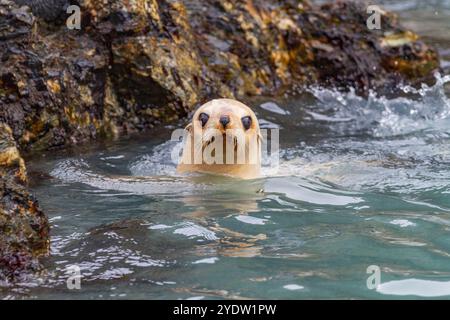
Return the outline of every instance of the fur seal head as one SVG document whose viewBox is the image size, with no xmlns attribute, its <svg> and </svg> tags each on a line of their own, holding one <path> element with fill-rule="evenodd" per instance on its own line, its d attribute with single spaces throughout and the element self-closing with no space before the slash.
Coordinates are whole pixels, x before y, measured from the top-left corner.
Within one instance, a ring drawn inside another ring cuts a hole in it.
<svg viewBox="0 0 450 320">
<path fill-rule="evenodd" d="M 186 134 L 183 143 L 183 154 L 177 169 L 179 173 L 188 172 L 201 172 L 215 174 L 226 175 L 239 178 L 250 179 L 259 177 L 261 164 L 261 136 L 258 121 L 253 111 L 243 103 L 232 99 L 215 99 L 204 104 L 197 109 L 190 124 L 186 127 Z"/>
</svg>

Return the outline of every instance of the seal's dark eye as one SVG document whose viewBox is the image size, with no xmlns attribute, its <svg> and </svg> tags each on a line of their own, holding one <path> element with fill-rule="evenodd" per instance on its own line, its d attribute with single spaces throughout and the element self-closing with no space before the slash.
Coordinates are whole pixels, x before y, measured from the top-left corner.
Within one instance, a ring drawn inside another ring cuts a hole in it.
<svg viewBox="0 0 450 320">
<path fill-rule="evenodd" d="M 252 120 L 250 116 L 246 116 L 242 118 L 241 119 L 242 123 L 244 128 L 246 129 L 244 130 L 248 130 L 250 128 L 252 121 Z"/>
<path fill-rule="evenodd" d="M 201 113 L 199 116 L 199 119 L 201 122 L 203 128 L 206 124 L 209 118 L 209 116 L 205 113 Z"/>
</svg>

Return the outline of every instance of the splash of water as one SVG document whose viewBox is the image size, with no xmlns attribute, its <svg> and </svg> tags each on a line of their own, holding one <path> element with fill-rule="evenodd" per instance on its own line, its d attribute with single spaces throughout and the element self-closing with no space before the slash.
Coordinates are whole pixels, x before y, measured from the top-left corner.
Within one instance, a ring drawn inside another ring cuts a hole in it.
<svg viewBox="0 0 450 320">
<path fill-rule="evenodd" d="M 450 83 L 450 75 L 445 76 L 435 73 L 436 82 L 432 87 L 422 83 L 421 89 L 416 89 L 410 86 L 402 86 L 401 89 L 407 97 L 388 98 L 384 96 L 380 96 L 371 90 L 367 99 L 357 95 L 353 88 L 346 94 L 333 89 L 327 89 L 319 87 L 308 88 L 318 102 L 315 106 L 310 107 L 308 111 L 314 121 L 324 121 L 330 123 L 330 129 L 345 135 L 366 134 L 382 138 L 412 133 L 432 127 L 439 121 L 448 120 L 450 113 L 450 100 L 445 93 L 445 84 Z"/>
</svg>

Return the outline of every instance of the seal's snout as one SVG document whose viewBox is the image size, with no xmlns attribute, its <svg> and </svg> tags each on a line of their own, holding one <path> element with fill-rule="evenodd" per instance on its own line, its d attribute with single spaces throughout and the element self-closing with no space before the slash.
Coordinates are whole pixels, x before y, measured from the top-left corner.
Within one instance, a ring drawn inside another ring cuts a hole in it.
<svg viewBox="0 0 450 320">
<path fill-rule="evenodd" d="M 226 115 L 222 115 L 219 120 L 220 123 L 222 124 L 223 128 L 226 128 L 227 125 L 230 121 L 230 117 Z"/>
</svg>

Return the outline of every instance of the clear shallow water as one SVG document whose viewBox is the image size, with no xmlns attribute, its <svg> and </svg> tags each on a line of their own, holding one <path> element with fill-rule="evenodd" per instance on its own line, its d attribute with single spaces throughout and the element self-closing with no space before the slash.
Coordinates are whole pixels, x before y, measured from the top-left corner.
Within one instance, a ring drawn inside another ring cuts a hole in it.
<svg viewBox="0 0 450 320">
<path fill-rule="evenodd" d="M 262 127 L 280 127 L 281 161 L 277 171 L 266 169 L 264 178 L 254 181 L 177 176 L 169 155 L 176 143 L 168 142 L 172 128 L 168 128 L 149 134 L 109 143 L 43 155 L 28 162 L 32 182 L 31 187 L 52 223 L 52 255 L 44 261 L 48 273 L 44 276 L 13 287 L 0 289 L 1 298 L 110 298 L 169 299 L 273 298 L 280 299 L 339 298 L 387 298 L 450 297 L 450 291 L 450 104 L 449 77 L 438 76 L 436 86 L 415 90 L 405 86 L 402 97 L 381 97 L 374 93 L 366 98 L 313 87 L 309 95 L 278 101 L 262 98 L 250 102 L 260 118 Z M 444 65 L 450 48 L 448 35 L 435 32 L 444 28 L 446 21 L 439 16 L 427 23 L 414 25 L 439 47 Z M 399 10 L 406 25 L 420 20 L 419 14 L 431 13 L 419 3 L 408 1 L 411 6 L 398 8 L 400 1 L 387 1 L 393 10 Z M 79 265 L 82 275 L 81 290 L 67 290 L 68 266 Z M 371 265 L 380 266 L 381 286 L 376 290 L 367 289 L 367 268 Z"/>
</svg>

